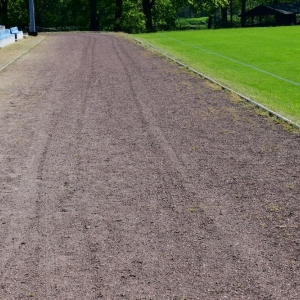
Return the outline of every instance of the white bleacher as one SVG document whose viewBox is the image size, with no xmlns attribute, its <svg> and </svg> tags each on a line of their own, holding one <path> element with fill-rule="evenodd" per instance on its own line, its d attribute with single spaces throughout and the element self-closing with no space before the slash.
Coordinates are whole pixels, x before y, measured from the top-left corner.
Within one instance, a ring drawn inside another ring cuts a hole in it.
<svg viewBox="0 0 300 300">
<path fill-rule="evenodd" d="M 21 31 L 17 28 L 19 27 L 14 27 L 10 28 L 10 30 L 11 34 L 14 34 L 15 35 L 15 39 L 16 41 L 22 39 L 23 39 L 23 31 Z"/>
<path fill-rule="evenodd" d="M 9 29 L 6 29 L 4 25 L 0 25 L 0 48 L 2 48 L 17 41 L 24 38 L 23 31 L 21 31 L 17 28 L 19 27 L 13 27 Z"/>
<path fill-rule="evenodd" d="M 0 48 L 2 48 L 6 46 L 15 42 L 15 35 L 11 33 L 9 29 L 3 29 L 1 30 L 0 31 Z M 5 28 L 3 25 L 1 28 Z"/>
</svg>

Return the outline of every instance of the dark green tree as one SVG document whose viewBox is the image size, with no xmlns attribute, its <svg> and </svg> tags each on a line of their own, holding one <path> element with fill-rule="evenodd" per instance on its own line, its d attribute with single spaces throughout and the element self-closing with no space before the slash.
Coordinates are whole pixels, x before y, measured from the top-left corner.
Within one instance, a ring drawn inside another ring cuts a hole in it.
<svg viewBox="0 0 300 300">
<path fill-rule="evenodd" d="M 115 19 L 114 31 L 121 31 L 121 25 L 120 23 L 122 15 L 123 9 L 123 0 L 115 0 Z"/>
<path fill-rule="evenodd" d="M 99 29 L 99 18 L 97 8 L 97 0 L 89 0 L 90 2 L 90 29 L 93 31 L 98 31 Z"/>
<path fill-rule="evenodd" d="M 152 11 L 153 7 L 155 4 L 155 0 L 142 0 L 142 4 L 143 10 L 145 16 L 146 22 L 146 29 L 148 32 L 152 32 L 153 30 L 153 26 Z"/>
<path fill-rule="evenodd" d="M 226 7 L 228 4 L 228 0 L 188 0 L 192 8 L 195 12 L 200 12 L 205 13 L 208 17 L 208 29 L 211 29 L 212 27 L 213 16 L 217 9 L 219 9 L 222 7 Z"/>
<path fill-rule="evenodd" d="M 0 0 L 0 22 L 5 25 L 7 25 L 8 19 L 8 0 Z"/>
<path fill-rule="evenodd" d="M 130 33 L 135 33 L 142 32 L 146 30 L 145 23 L 145 18 L 142 7 L 141 1 L 123 0 L 123 7 L 122 16 L 119 20 L 119 25 L 120 23 L 121 30 Z"/>
<path fill-rule="evenodd" d="M 245 0 L 241 0 L 241 27 L 245 27 L 246 25 L 246 18 L 244 14 L 246 11 L 246 5 L 247 1 Z"/>
<path fill-rule="evenodd" d="M 176 20 L 178 17 L 178 11 L 184 6 L 185 2 L 186 1 L 180 0 L 156 0 L 155 6 L 155 10 L 153 12 L 153 16 L 155 24 L 156 25 L 158 26 L 158 29 L 168 30 L 172 30 L 175 26 L 176 24 Z"/>
</svg>

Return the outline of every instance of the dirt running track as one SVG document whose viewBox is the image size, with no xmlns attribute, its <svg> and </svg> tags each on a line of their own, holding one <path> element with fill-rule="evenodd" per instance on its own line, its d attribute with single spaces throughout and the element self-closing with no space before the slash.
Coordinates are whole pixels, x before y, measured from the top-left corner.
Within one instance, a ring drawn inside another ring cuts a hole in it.
<svg viewBox="0 0 300 300">
<path fill-rule="evenodd" d="M 115 35 L 84 33 L 50 35 L 39 45 L 0 73 L 0 160 L 1 164 L 0 183 L 0 299 L 156 299 L 161 300 L 174 299 L 252 299 L 300 299 L 299 205 L 300 193 L 300 137 L 292 133 L 234 100 L 230 95 L 129 41 Z"/>
</svg>

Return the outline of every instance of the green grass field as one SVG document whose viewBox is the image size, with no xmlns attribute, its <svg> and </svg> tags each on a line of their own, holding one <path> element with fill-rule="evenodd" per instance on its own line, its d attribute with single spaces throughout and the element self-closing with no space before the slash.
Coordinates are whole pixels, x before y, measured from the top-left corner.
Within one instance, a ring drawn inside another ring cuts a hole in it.
<svg viewBox="0 0 300 300">
<path fill-rule="evenodd" d="M 133 36 L 141 41 L 145 42 L 202 73 L 282 115 L 300 125 L 300 26 L 293 27 L 251 28 L 209 30 L 170 32 L 162 32 L 150 34 L 140 34 Z"/>
</svg>

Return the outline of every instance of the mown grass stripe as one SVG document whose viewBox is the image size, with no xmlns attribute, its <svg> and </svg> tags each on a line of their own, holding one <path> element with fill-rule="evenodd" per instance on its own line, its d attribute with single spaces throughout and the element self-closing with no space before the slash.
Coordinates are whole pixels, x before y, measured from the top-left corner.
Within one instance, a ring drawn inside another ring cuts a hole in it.
<svg viewBox="0 0 300 300">
<path fill-rule="evenodd" d="M 179 65 L 184 67 L 197 74 L 215 84 L 221 87 L 223 88 L 221 89 L 227 90 L 238 96 L 242 99 L 267 112 L 272 116 L 274 116 L 280 120 L 281 120 L 292 126 L 297 129 L 300 130 L 300 125 L 293 121 L 261 104 L 238 92 L 231 88 L 204 74 L 181 62 L 169 55 L 155 48 L 155 47 L 136 38 L 134 38 L 135 41 L 139 43 L 145 47 L 151 48 L 153 50 L 167 58 L 173 61 Z"/>
<path fill-rule="evenodd" d="M 162 34 L 157 34 L 164 37 L 175 41 L 181 44 L 195 48 L 207 53 L 212 54 L 219 57 L 223 58 L 246 67 L 248 67 L 257 71 L 268 75 L 278 79 L 294 85 L 300 87 L 300 83 L 295 82 L 277 75 L 261 69 L 249 64 L 244 63 L 235 59 L 222 55 L 216 52 L 210 51 L 204 48 L 200 47 L 187 43 L 183 42 L 179 40 Z"/>
</svg>

